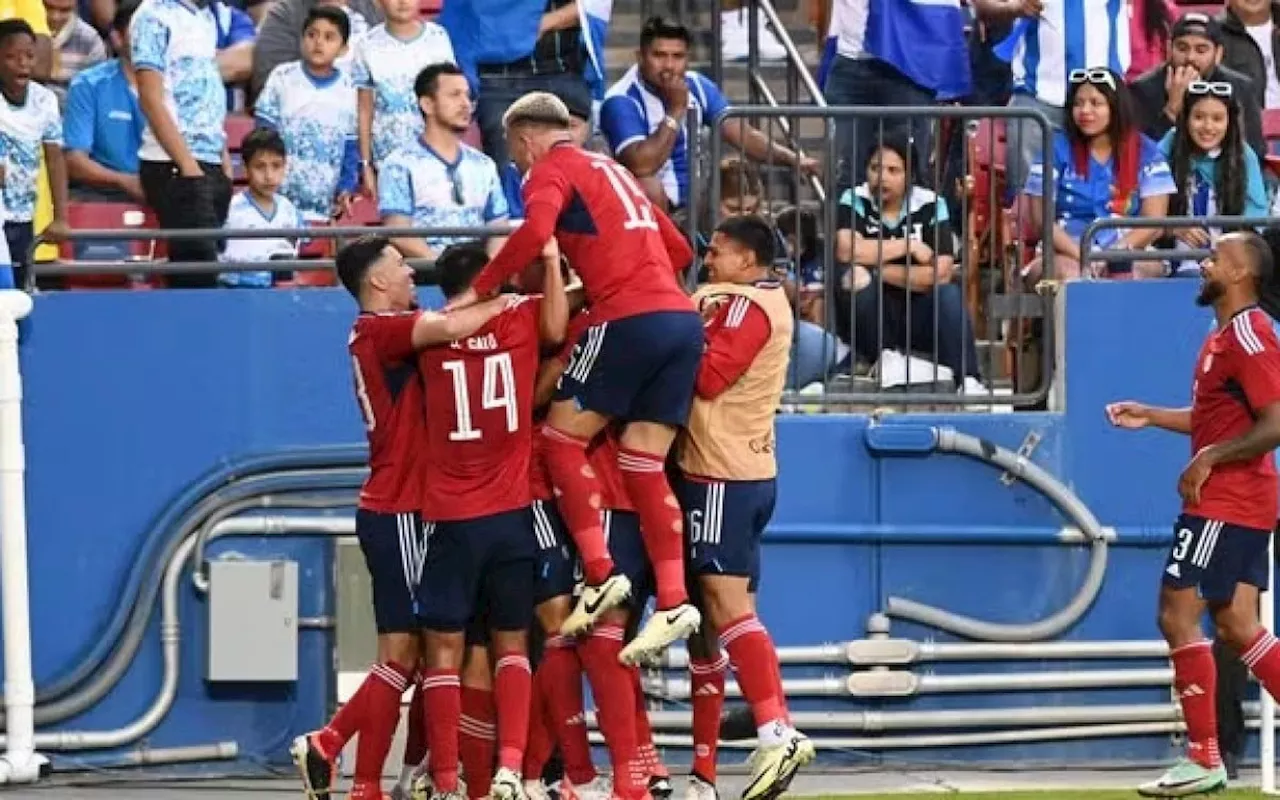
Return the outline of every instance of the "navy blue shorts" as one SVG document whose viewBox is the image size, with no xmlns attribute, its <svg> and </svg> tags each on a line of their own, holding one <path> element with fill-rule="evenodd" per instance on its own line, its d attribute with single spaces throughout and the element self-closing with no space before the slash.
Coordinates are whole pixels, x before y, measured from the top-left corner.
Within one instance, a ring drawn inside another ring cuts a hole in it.
<svg viewBox="0 0 1280 800">
<path fill-rule="evenodd" d="M 1197 587 L 1200 597 L 1211 603 L 1228 603 L 1233 597 L 1238 583 L 1253 585 L 1262 591 L 1267 591 L 1268 548 L 1272 531 L 1254 529 L 1184 514 L 1176 521 L 1174 543 L 1166 561 L 1163 576 L 1163 585 L 1177 589 Z"/>
<path fill-rule="evenodd" d="M 539 605 L 557 596 L 572 596 L 576 583 L 581 579 L 580 566 L 572 540 L 554 502 L 535 500 L 532 505 L 533 524 L 537 547 L 535 558 L 534 605 Z"/>
<path fill-rule="evenodd" d="M 607 547 L 618 571 L 629 579 L 632 587 L 631 604 L 632 609 L 642 607 L 653 592 L 655 585 L 652 571 L 644 544 L 638 515 L 629 511 L 607 509 L 603 512 L 602 525 Z"/>
<path fill-rule="evenodd" d="M 703 321 L 695 311 L 648 313 L 597 324 L 587 329 L 576 344 L 570 362 L 560 379 L 555 396 L 557 400 L 574 399 L 579 407 L 622 420 L 682 425 L 687 421 L 704 344 Z"/>
<path fill-rule="evenodd" d="M 356 534 L 371 577 L 375 623 L 379 634 L 416 632 L 419 628 L 417 591 L 422 573 L 426 550 L 424 530 L 417 513 L 384 513 L 358 509 L 356 516 Z"/>
<path fill-rule="evenodd" d="M 418 593 L 423 628 L 440 631 L 463 631 L 469 621 L 480 611 L 485 611 L 490 629 L 502 631 L 526 630 L 532 621 L 535 546 L 530 508 L 526 507 L 471 520 L 427 522 L 427 550 Z"/>
<path fill-rule="evenodd" d="M 706 481 L 680 476 L 674 482 L 673 488 L 684 512 L 688 570 L 693 575 L 726 575 L 748 577 L 751 592 L 758 588 L 760 573 L 760 546 L 765 529 L 772 516 L 776 500 L 776 480 L 742 481 Z"/>
</svg>

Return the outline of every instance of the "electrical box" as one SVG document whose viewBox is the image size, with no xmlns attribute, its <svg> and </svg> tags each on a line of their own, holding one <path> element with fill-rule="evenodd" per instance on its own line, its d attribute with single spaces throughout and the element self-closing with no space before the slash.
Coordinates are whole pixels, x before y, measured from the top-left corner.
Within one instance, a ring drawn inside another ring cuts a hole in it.
<svg viewBox="0 0 1280 800">
<path fill-rule="evenodd" d="M 298 566 L 294 561 L 263 561 L 220 559 L 209 563 L 209 631 L 207 680 L 222 682 L 260 682 L 293 681 L 297 680 L 298 642 Z"/>
</svg>

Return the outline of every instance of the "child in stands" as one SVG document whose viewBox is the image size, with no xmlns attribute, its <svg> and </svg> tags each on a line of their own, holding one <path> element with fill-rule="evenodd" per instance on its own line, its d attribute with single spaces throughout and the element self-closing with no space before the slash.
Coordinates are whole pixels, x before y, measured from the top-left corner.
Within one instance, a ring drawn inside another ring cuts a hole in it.
<svg viewBox="0 0 1280 800">
<path fill-rule="evenodd" d="M 285 143 L 277 131 L 268 128 L 257 128 L 246 137 L 242 145 L 242 154 L 248 179 L 248 187 L 232 197 L 225 227 L 229 229 L 296 229 L 305 227 L 305 222 L 293 202 L 278 193 L 286 172 L 287 154 Z M 228 240 L 220 259 L 225 262 L 256 263 L 296 257 L 297 244 L 293 237 L 282 236 L 277 238 Z M 225 272 L 219 275 L 219 283 L 225 286 L 255 288 L 270 288 L 274 275 L 268 270 L 243 272 Z"/>
</svg>

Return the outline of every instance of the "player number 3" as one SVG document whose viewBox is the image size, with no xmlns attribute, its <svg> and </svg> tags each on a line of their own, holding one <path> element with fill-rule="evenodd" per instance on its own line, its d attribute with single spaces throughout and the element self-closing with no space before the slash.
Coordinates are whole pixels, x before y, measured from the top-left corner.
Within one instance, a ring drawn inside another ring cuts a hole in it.
<svg viewBox="0 0 1280 800">
<path fill-rule="evenodd" d="M 497 353 L 486 357 L 483 362 L 483 374 L 481 404 L 481 409 L 504 409 L 507 433 L 513 433 L 518 430 L 519 424 L 513 365 L 510 353 Z M 448 434 L 451 441 L 474 441 L 482 439 L 482 431 L 473 426 L 471 401 L 467 378 L 467 363 L 461 360 L 445 361 L 442 366 L 452 377 L 456 412 L 456 428 Z"/>
</svg>

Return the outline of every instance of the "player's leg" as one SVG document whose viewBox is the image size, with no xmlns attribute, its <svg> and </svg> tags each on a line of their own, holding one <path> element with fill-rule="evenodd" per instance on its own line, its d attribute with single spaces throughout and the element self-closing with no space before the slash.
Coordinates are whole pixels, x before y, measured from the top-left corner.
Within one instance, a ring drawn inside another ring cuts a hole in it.
<svg viewBox="0 0 1280 800">
<path fill-rule="evenodd" d="M 715 629 L 705 617 L 706 608 L 695 585 L 692 593 L 697 604 L 704 613 L 704 620 L 699 630 L 688 639 L 690 667 L 692 718 L 693 762 L 685 796 L 686 800 L 718 800 L 716 785 L 718 776 L 717 763 L 720 721 L 724 704 L 725 672 L 728 666 L 728 656 L 721 650 Z"/>
<path fill-rule="evenodd" d="M 682 513 L 665 474 L 666 458 L 680 426 L 687 422 L 703 347 L 702 320 L 695 312 L 651 314 L 623 320 L 636 348 L 654 353 L 650 368 L 633 395 L 620 441 L 619 463 L 628 496 L 640 519 L 645 545 L 656 579 L 657 610 L 622 654 L 632 664 L 644 656 L 662 650 L 672 642 L 689 636 L 699 626 L 700 614 L 689 602 L 685 586 Z"/>
<path fill-rule="evenodd" d="M 416 670 L 418 651 L 416 608 L 416 585 L 425 544 L 422 527 L 416 514 L 383 514 L 361 510 L 357 512 L 357 535 L 372 579 L 375 620 L 379 634 L 379 662 L 373 666 L 357 691 L 322 730 L 296 738 L 290 749 L 307 791 L 318 798 L 327 798 L 333 777 L 333 765 L 345 744 L 359 731 L 359 740 L 354 781 L 351 796 L 359 800 L 367 797 L 381 799 L 380 778 L 399 719 L 401 696 Z"/>
<path fill-rule="evenodd" d="M 1219 638 L 1241 655 L 1241 659 L 1272 698 L 1280 697 L 1280 648 L 1274 635 L 1260 624 L 1258 613 L 1261 592 L 1267 589 L 1268 544 L 1270 532 L 1227 526 L 1221 531 L 1217 549 L 1218 563 L 1211 565 L 1217 575 L 1231 576 L 1232 590 L 1229 603 L 1215 604 L 1211 607 Z"/>
<path fill-rule="evenodd" d="M 425 790 L 427 769 L 425 698 L 422 685 L 423 667 L 425 656 L 424 641 L 419 633 L 418 640 L 418 664 L 413 677 L 413 687 L 406 722 L 407 730 L 400 777 L 391 794 L 391 800 L 407 800 L 412 797 L 416 800 L 424 800 L 429 792 Z M 418 781 L 422 783 L 424 788 L 415 795 L 415 785 Z"/>
<path fill-rule="evenodd" d="M 1156 780 L 1138 787 L 1143 796 L 1174 797 L 1195 794 L 1220 788 L 1227 780 L 1218 749 L 1216 711 L 1216 671 L 1211 642 L 1204 638 L 1201 622 L 1209 602 L 1230 602 L 1232 588 L 1227 586 L 1225 595 L 1211 569 L 1222 526 L 1216 522 L 1182 514 L 1175 527 L 1175 540 L 1165 565 L 1159 599 L 1158 625 L 1170 649 L 1174 673 L 1174 684 L 1187 726 L 1188 746 L 1186 756 Z"/>
<path fill-rule="evenodd" d="M 619 661 L 627 620 L 627 611 L 620 609 L 613 609 L 603 614 L 597 625 L 578 639 L 578 647 L 583 666 L 591 686 L 599 726 L 605 740 L 613 770 L 613 794 L 624 800 L 636 800 L 645 794 L 645 786 L 635 781 L 631 768 L 636 749 L 635 701 L 630 669 Z"/>
<path fill-rule="evenodd" d="M 461 682 L 460 722 L 458 730 L 459 758 L 469 800 L 478 800 L 488 795 L 495 767 L 496 743 L 496 707 L 494 697 L 491 662 L 489 655 L 484 615 L 478 613 L 469 626 L 466 634 L 467 646 L 460 678 Z"/>
</svg>

